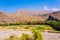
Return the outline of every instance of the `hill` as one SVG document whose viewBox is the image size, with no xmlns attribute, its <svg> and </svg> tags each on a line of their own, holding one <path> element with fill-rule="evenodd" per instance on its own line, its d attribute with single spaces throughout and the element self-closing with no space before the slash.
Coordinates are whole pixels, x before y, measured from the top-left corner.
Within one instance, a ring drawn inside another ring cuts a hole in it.
<svg viewBox="0 0 60 40">
<path fill-rule="evenodd" d="M 51 11 L 39 10 L 40 11 L 34 10 L 18 10 L 14 13 L 10 13 L 0 12 L 0 22 L 13 23 L 18 22 L 31 21 L 43 21 L 49 19 L 50 20 L 55 19 L 60 20 L 60 11 L 55 12 Z M 54 18 L 51 18 L 52 17 Z"/>
</svg>

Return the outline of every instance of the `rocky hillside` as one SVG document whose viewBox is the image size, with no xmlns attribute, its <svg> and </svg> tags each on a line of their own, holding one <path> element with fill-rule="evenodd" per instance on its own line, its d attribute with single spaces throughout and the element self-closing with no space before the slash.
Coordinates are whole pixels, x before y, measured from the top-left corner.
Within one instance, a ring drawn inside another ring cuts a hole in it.
<svg viewBox="0 0 60 40">
<path fill-rule="evenodd" d="M 51 20 L 54 19 L 52 18 L 60 20 L 60 11 L 56 12 L 49 11 L 39 10 L 41 11 L 31 10 L 20 10 L 16 11 L 16 12 L 11 14 L 3 12 L 0 12 L 0 22 L 4 22 L 9 23 L 17 22 L 30 21 L 43 21 L 48 19 Z M 49 17 L 52 16 L 54 18 Z"/>
</svg>

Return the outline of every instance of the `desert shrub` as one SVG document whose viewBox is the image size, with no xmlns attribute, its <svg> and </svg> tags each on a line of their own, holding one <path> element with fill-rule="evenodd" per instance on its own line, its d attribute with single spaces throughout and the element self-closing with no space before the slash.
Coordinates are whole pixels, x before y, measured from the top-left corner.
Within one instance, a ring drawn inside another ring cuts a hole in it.
<svg viewBox="0 0 60 40">
<path fill-rule="evenodd" d="M 40 31 L 35 30 L 34 32 L 33 30 L 33 34 L 32 39 L 35 40 L 43 40 L 43 39 L 42 35 Z"/>
<path fill-rule="evenodd" d="M 33 31 L 33 35 L 31 36 L 27 34 L 21 34 L 23 35 L 19 38 L 15 35 L 9 36 L 11 37 L 4 39 L 7 40 L 43 40 L 43 39 L 42 35 L 40 31 Z"/>
<path fill-rule="evenodd" d="M 43 38 L 41 32 L 36 30 L 35 32 L 35 29 L 32 33 L 32 35 L 24 34 L 21 35 L 23 36 L 18 37 L 15 35 L 9 36 L 11 37 L 4 39 L 7 40 L 43 40 Z"/>
<path fill-rule="evenodd" d="M 4 39 L 7 40 L 19 40 L 19 38 L 15 35 L 14 35 L 10 36 L 11 37 Z"/>
<path fill-rule="evenodd" d="M 30 36 L 31 35 L 26 34 L 22 34 L 22 37 L 21 35 L 20 40 L 32 40 Z"/>
<path fill-rule="evenodd" d="M 37 30 L 44 31 L 46 29 L 43 27 L 34 27 L 36 28 L 32 28 L 32 30 Z"/>
<path fill-rule="evenodd" d="M 46 31 L 47 30 L 54 30 L 50 27 L 44 27 Z"/>
<path fill-rule="evenodd" d="M 19 22 L 17 22 L 13 24 L 17 25 L 20 25 L 22 23 Z"/>
<path fill-rule="evenodd" d="M 29 27 L 31 26 L 27 25 L 23 28 L 28 29 L 29 29 Z"/>
<path fill-rule="evenodd" d="M 8 26 L 8 24 L 4 23 L 6 24 L 0 24 L 0 26 L 4 26 L 2 27 L 7 26 Z"/>
<path fill-rule="evenodd" d="M 10 23 L 9 25 L 12 26 L 10 25 L 14 25 L 14 23 Z"/>
</svg>

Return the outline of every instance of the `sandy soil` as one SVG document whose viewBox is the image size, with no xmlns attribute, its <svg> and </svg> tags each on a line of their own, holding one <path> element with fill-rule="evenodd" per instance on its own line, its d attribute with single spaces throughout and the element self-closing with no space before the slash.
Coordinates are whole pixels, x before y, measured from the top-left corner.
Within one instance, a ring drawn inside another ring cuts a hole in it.
<svg viewBox="0 0 60 40">
<path fill-rule="evenodd" d="M 7 30 L 3 31 L 5 30 L 0 30 L 0 40 L 5 40 L 3 39 L 7 38 L 12 35 L 16 35 L 21 36 L 22 33 L 26 33 L 31 35 L 33 33 L 30 31 L 21 31 L 17 30 L 19 31 L 15 30 L 16 31 L 12 30 Z M 44 38 L 44 40 L 60 40 L 59 35 L 60 37 L 60 34 L 53 33 L 43 32 L 42 32 L 42 34 Z"/>
<path fill-rule="evenodd" d="M 43 32 L 42 34 L 44 38 L 44 40 L 60 40 L 60 34 L 54 33 Z"/>
</svg>

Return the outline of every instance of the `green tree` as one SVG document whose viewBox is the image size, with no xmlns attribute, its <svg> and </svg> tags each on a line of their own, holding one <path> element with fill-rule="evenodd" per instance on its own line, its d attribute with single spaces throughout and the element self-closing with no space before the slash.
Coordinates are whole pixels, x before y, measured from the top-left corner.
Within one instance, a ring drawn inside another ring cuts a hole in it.
<svg viewBox="0 0 60 40">
<path fill-rule="evenodd" d="M 60 30 L 60 21 L 50 20 L 45 23 L 49 25 L 54 29 L 57 30 Z"/>
</svg>

